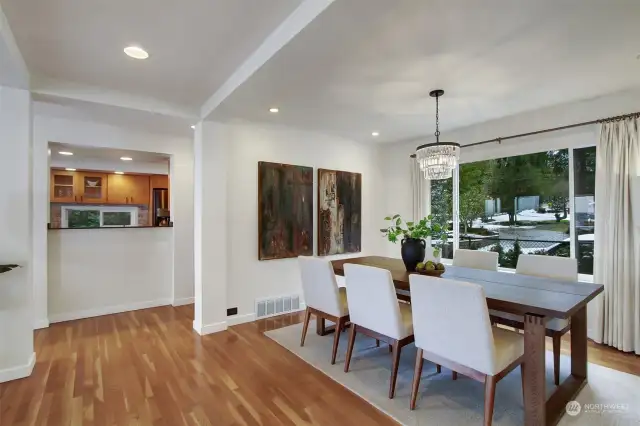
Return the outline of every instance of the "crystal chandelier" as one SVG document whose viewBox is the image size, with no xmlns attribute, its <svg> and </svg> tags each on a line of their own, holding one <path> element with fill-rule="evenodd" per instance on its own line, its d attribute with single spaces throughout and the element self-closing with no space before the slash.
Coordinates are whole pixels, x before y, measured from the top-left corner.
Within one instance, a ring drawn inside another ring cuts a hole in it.
<svg viewBox="0 0 640 426">
<path fill-rule="evenodd" d="M 424 174 L 425 179 L 433 180 L 446 179 L 452 177 L 452 171 L 457 167 L 460 153 L 460 144 L 455 142 L 440 142 L 439 138 L 440 134 L 439 127 L 439 97 L 444 94 L 444 90 L 438 89 L 430 92 L 430 96 L 436 98 L 436 130 L 434 134 L 437 142 L 421 145 L 416 148 L 416 160 Z"/>
</svg>

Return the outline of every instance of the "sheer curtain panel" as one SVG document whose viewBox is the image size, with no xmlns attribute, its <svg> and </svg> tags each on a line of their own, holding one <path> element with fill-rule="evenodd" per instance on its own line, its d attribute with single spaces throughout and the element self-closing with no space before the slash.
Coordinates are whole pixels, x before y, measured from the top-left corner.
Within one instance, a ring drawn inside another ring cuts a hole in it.
<svg viewBox="0 0 640 426">
<path fill-rule="evenodd" d="M 607 344 L 623 351 L 640 353 L 640 223 L 634 223 L 632 204 L 632 189 L 640 172 L 640 121 L 637 117 L 621 121 L 602 124 L 597 147 L 596 174 L 596 194 L 597 198 L 595 219 L 594 276 L 595 283 L 602 283 L 605 287 L 604 293 L 591 303 L 590 337 L 597 342 Z"/>
</svg>

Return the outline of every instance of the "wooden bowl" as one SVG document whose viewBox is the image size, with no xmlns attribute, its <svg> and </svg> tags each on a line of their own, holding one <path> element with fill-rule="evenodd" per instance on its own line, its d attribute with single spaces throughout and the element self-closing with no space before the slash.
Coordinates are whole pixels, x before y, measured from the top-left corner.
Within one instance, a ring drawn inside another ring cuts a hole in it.
<svg viewBox="0 0 640 426">
<path fill-rule="evenodd" d="M 416 273 L 423 275 L 431 276 L 436 277 L 440 277 L 446 270 L 421 270 L 420 271 L 416 270 Z"/>
</svg>

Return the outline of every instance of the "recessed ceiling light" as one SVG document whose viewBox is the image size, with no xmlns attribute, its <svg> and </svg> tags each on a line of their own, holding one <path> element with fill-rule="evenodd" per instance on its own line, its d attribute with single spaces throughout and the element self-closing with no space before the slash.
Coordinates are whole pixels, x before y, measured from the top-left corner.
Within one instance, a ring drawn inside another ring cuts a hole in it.
<svg viewBox="0 0 640 426">
<path fill-rule="evenodd" d="M 274 113 L 278 113 L 279 111 L 279 109 L 274 107 L 272 108 L 271 109 L 270 107 L 269 112 Z"/>
<path fill-rule="evenodd" d="M 76 169 L 74 168 L 65 168 L 66 171 L 76 171 Z"/>
<path fill-rule="evenodd" d="M 131 161 L 134 160 L 130 157 L 121 157 L 120 159 L 124 161 Z"/>
<path fill-rule="evenodd" d="M 119 175 L 123 175 L 125 173 L 121 171 L 115 171 L 114 173 Z"/>
<path fill-rule="evenodd" d="M 191 129 L 195 129 L 196 126 L 195 125 L 191 125 Z"/>
<path fill-rule="evenodd" d="M 128 55 L 130 57 L 137 59 L 147 59 L 149 56 L 148 52 L 138 46 L 129 46 L 125 48 L 124 49 L 124 53 Z"/>
<path fill-rule="evenodd" d="M 375 131 L 370 134 L 374 137 L 375 137 L 379 136 L 379 132 L 378 132 Z"/>
<path fill-rule="evenodd" d="M 62 155 L 68 156 L 72 156 L 73 154 L 72 152 L 62 151 L 60 151 L 59 154 Z"/>
</svg>

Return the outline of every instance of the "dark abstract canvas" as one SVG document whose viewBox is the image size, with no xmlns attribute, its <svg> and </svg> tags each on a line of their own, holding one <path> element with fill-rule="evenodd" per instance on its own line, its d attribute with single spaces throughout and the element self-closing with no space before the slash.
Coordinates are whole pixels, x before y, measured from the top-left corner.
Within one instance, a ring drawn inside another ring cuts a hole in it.
<svg viewBox="0 0 640 426">
<path fill-rule="evenodd" d="M 313 168 L 309 167 L 263 162 L 258 162 L 258 206 L 259 228 L 258 232 L 259 260 L 266 260 L 296 257 L 300 255 L 313 255 Z"/>
<path fill-rule="evenodd" d="M 332 170 L 318 169 L 318 256 L 346 253 L 361 252 L 361 174 Z"/>
</svg>

